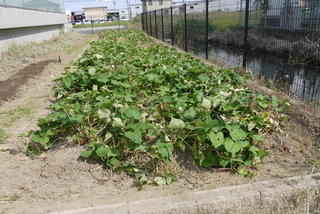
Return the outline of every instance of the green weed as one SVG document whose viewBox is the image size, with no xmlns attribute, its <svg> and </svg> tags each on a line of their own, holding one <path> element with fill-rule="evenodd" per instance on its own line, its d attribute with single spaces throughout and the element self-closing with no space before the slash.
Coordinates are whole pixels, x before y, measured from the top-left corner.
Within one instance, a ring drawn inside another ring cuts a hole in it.
<svg viewBox="0 0 320 214">
<path fill-rule="evenodd" d="M 0 115 L 2 119 L 0 122 L 0 126 L 5 127 L 9 127 L 19 120 L 19 119 L 26 118 L 30 118 L 32 115 L 34 111 L 33 106 L 29 104 L 25 105 L 23 105 L 18 107 L 15 109 L 7 111 L 1 112 Z"/>
<path fill-rule="evenodd" d="M 8 136 L 8 135 L 4 130 L 0 129 L 0 143 L 4 142 L 4 141 Z"/>
</svg>

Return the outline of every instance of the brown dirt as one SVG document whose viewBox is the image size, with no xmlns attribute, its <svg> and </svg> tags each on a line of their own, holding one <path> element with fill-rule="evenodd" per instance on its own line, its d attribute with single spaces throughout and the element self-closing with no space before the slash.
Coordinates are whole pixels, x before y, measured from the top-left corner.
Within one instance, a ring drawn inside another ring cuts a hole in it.
<svg viewBox="0 0 320 214">
<path fill-rule="evenodd" d="M 92 37 L 84 36 L 72 43 L 73 45 L 86 44 L 81 50 L 71 54 L 61 54 L 64 60 L 62 64 L 52 63 L 18 90 L 15 99 L 6 102 L 0 106 L 0 113 L 16 108 L 21 105 L 29 103 L 36 107 L 32 117 L 23 117 L 9 127 L 0 127 L 11 135 L 0 148 L 8 148 L 8 151 L 0 152 L 0 213 L 40 213 L 100 205 L 163 196 L 185 192 L 240 184 L 257 181 L 307 174 L 316 171 L 308 161 L 319 161 L 319 154 L 316 142 L 319 138 L 319 113 L 307 105 L 291 100 L 293 107 L 288 113 L 291 117 L 287 123 L 284 134 L 276 133 L 267 136 L 262 146 L 269 150 L 269 155 L 262 165 L 257 169 L 255 178 L 247 178 L 231 172 L 218 172 L 193 166 L 191 158 L 186 160 L 183 164 L 177 164 L 175 169 L 178 176 L 178 181 L 166 187 L 149 186 L 140 192 L 133 184 L 133 179 L 123 174 L 115 174 L 103 169 L 101 165 L 78 159 L 83 148 L 68 141 L 60 143 L 53 149 L 47 152 L 37 159 L 31 159 L 23 154 L 25 140 L 17 135 L 36 128 L 36 121 L 48 113 L 45 107 L 50 105 L 52 98 L 50 87 L 54 86 L 52 80 L 60 75 L 64 66 L 87 47 L 86 41 Z M 256 90 L 265 94 L 278 93 L 250 81 L 248 84 Z"/>
<path fill-rule="evenodd" d="M 18 90 L 20 86 L 24 85 L 30 78 L 32 78 L 42 72 L 44 69 L 48 64 L 56 62 L 56 60 L 46 60 L 36 63 L 34 63 L 22 69 L 17 73 L 8 79 L 3 81 L 0 81 L 0 104 L 8 100 L 9 99 L 14 97 Z"/>
</svg>

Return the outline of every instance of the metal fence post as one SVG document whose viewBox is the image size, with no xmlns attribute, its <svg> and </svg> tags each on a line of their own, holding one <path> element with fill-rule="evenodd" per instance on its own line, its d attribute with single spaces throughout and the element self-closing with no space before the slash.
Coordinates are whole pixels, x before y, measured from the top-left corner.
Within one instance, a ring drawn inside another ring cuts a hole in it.
<svg viewBox="0 0 320 214">
<path fill-rule="evenodd" d="M 92 16 L 91 18 L 91 26 L 92 32 L 94 35 L 94 30 Z"/>
<path fill-rule="evenodd" d="M 145 25 L 146 33 L 148 34 L 149 33 L 148 24 L 148 16 L 147 12 L 144 13 L 145 19 Z"/>
<path fill-rule="evenodd" d="M 152 36 L 153 35 L 152 24 L 152 12 L 148 12 L 150 13 L 150 35 Z"/>
<path fill-rule="evenodd" d="M 154 17 L 155 23 L 155 36 L 157 40 L 158 38 L 158 31 L 157 18 L 157 10 L 155 10 L 154 13 L 155 19 Z"/>
<path fill-rule="evenodd" d="M 208 40 L 209 34 L 208 36 L 209 32 L 208 33 L 209 29 L 209 0 L 206 0 L 206 27 L 205 25 L 206 31 L 206 60 L 208 60 L 208 53 L 209 45 Z"/>
<path fill-rule="evenodd" d="M 171 43 L 173 47 L 174 45 L 174 39 L 173 24 L 173 8 L 171 5 Z"/>
<path fill-rule="evenodd" d="M 187 30 L 188 32 L 187 25 L 187 6 L 188 5 L 184 4 L 184 31 L 185 29 L 184 35 L 185 45 L 184 43 L 185 49 L 185 51 L 188 52 L 188 40 L 187 42 L 188 37 L 188 33 Z"/>
<path fill-rule="evenodd" d="M 141 13 L 141 20 L 142 30 L 145 31 L 144 26 L 144 13 Z"/>
<path fill-rule="evenodd" d="M 245 23 L 244 36 L 244 40 L 243 57 L 243 68 L 246 68 L 247 64 L 248 45 L 248 36 L 249 20 L 249 8 L 250 4 L 249 0 L 246 0 L 245 15 Z"/>
<path fill-rule="evenodd" d="M 164 27 L 163 14 L 163 8 L 161 8 L 161 19 L 162 33 L 162 41 L 165 42 L 164 33 Z"/>
</svg>

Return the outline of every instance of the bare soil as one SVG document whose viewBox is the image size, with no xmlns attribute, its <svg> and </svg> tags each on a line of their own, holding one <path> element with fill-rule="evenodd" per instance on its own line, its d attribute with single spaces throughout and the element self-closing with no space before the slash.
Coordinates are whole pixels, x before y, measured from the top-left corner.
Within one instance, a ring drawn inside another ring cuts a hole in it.
<svg viewBox="0 0 320 214">
<path fill-rule="evenodd" d="M 319 143 L 320 113 L 310 106 L 291 100 L 293 106 L 289 112 L 290 118 L 284 126 L 284 133 L 274 133 L 267 136 L 261 147 L 268 149 L 269 155 L 262 165 L 255 171 L 256 175 L 254 178 L 246 178 L 232 172 L 221 172 L 197 167 L 192 164 L 192 158 L 188 157 L 181 163 L 177 160 L 175 167 L 178 181 L 169 186 L 161 187 L 151 185 L 141 191 L 137 190 L 133 183 L 133 179 L 124 174 L 113 174 L 98 164 L 79 159 L 79 155 L 83 150 L 82 146 L 74 144 L 69 140 L 60 143 L 37 159 L 32 159 L 24 155 L 26 139 L 17 137 L 21 134 L 36 128 L 37 119 L 42 117 L 48 113 L 47 107 L 53 100 L 51 88 L 54 84 L 52 80 L 61 75 L 65 66 L 88 47 L 88 41 L 96 37 L 90 35 L 81 35 L 69 42 L 76 50 L 70 53 L 62 52 L 61 55 L 63 59 L 62 63 L 51 63 L 43 68 L 38 66 L 37 75 L 33 76 L 20 86 L 15 95 L 14 99 L 4 102 L 0 107 L 0 122 L 7 114 L 1 114 L 17 108 L 22 105 L 32 105 L 34 110 L 30 115 L 23 115 L 10 126 L 0 127 L 10 135 L 0 147 L 0 213 L 46 213 L 52 211 L 56 211 L 136 200 L 186 192 L 241 184 L 250 182 L 301 175 L 309 174 L 318 170 L 315 163 L 320 160 L 318 144 Z M 264 94 L 276 94 L 281 96 L 285 95 L 263 87 L 253 81 L 249 81 L 247 85 Z M 53 53 L 43 58 L 55 60 L 57 56 Z"/>
<path fill-rule="evenodd" d="M 31 64 L 20 70 L 9 79 L 2 81 L 0 81 L 0 104 L 11 98 L 13 98 L 17 92 L 20 86 L 24 85 L 28 80 L 29 79 L 41 73 L 48 64 L 56 62 L 56 60 L 45 60 L 43 61 L 39 61 L 41 62 Z"/>
</svg>

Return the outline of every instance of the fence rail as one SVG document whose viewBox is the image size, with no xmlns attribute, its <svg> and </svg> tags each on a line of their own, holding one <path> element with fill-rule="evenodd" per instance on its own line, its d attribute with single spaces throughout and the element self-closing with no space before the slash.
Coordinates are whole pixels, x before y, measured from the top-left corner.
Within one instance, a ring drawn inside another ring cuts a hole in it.
<svg viewBox="0 0 320 214">
<path fill-rule="evenodd" d="M 293 86 L 287 89 L 288 94 L 295 92 L 294 98 L 298 96 L 302 99 L 320 104 L 320 77 L 319 73 L 320 63 L 320 0 L 271 0 L 267 1 L 255 0 L 202 0 L 168 8 L 142 13 L 142 26 L 144 31 L 152 36 L 188 52 L 203 56 L 207 59 L 216 61 L 217 54 L 225 59 L 228 49 L 235 49 L 234 53 L 228 55 L 229 59 L 238 61 L 231 64 L 258 70 L 255 74 L 269 76 L 269 80 L 283 82 L 285 78 L 278 76 L 282 73 L 289 76 L 286 80 Z M 272 61 L 263 59 L 268 57 L 272 57 Z M 293 69 L 292 73 L 286 73 L 288 69 Z M 224 49 L 218 53 L 219 48 Z M 298 66 L 309 66 L 307 68 Z"/>
</svg>

